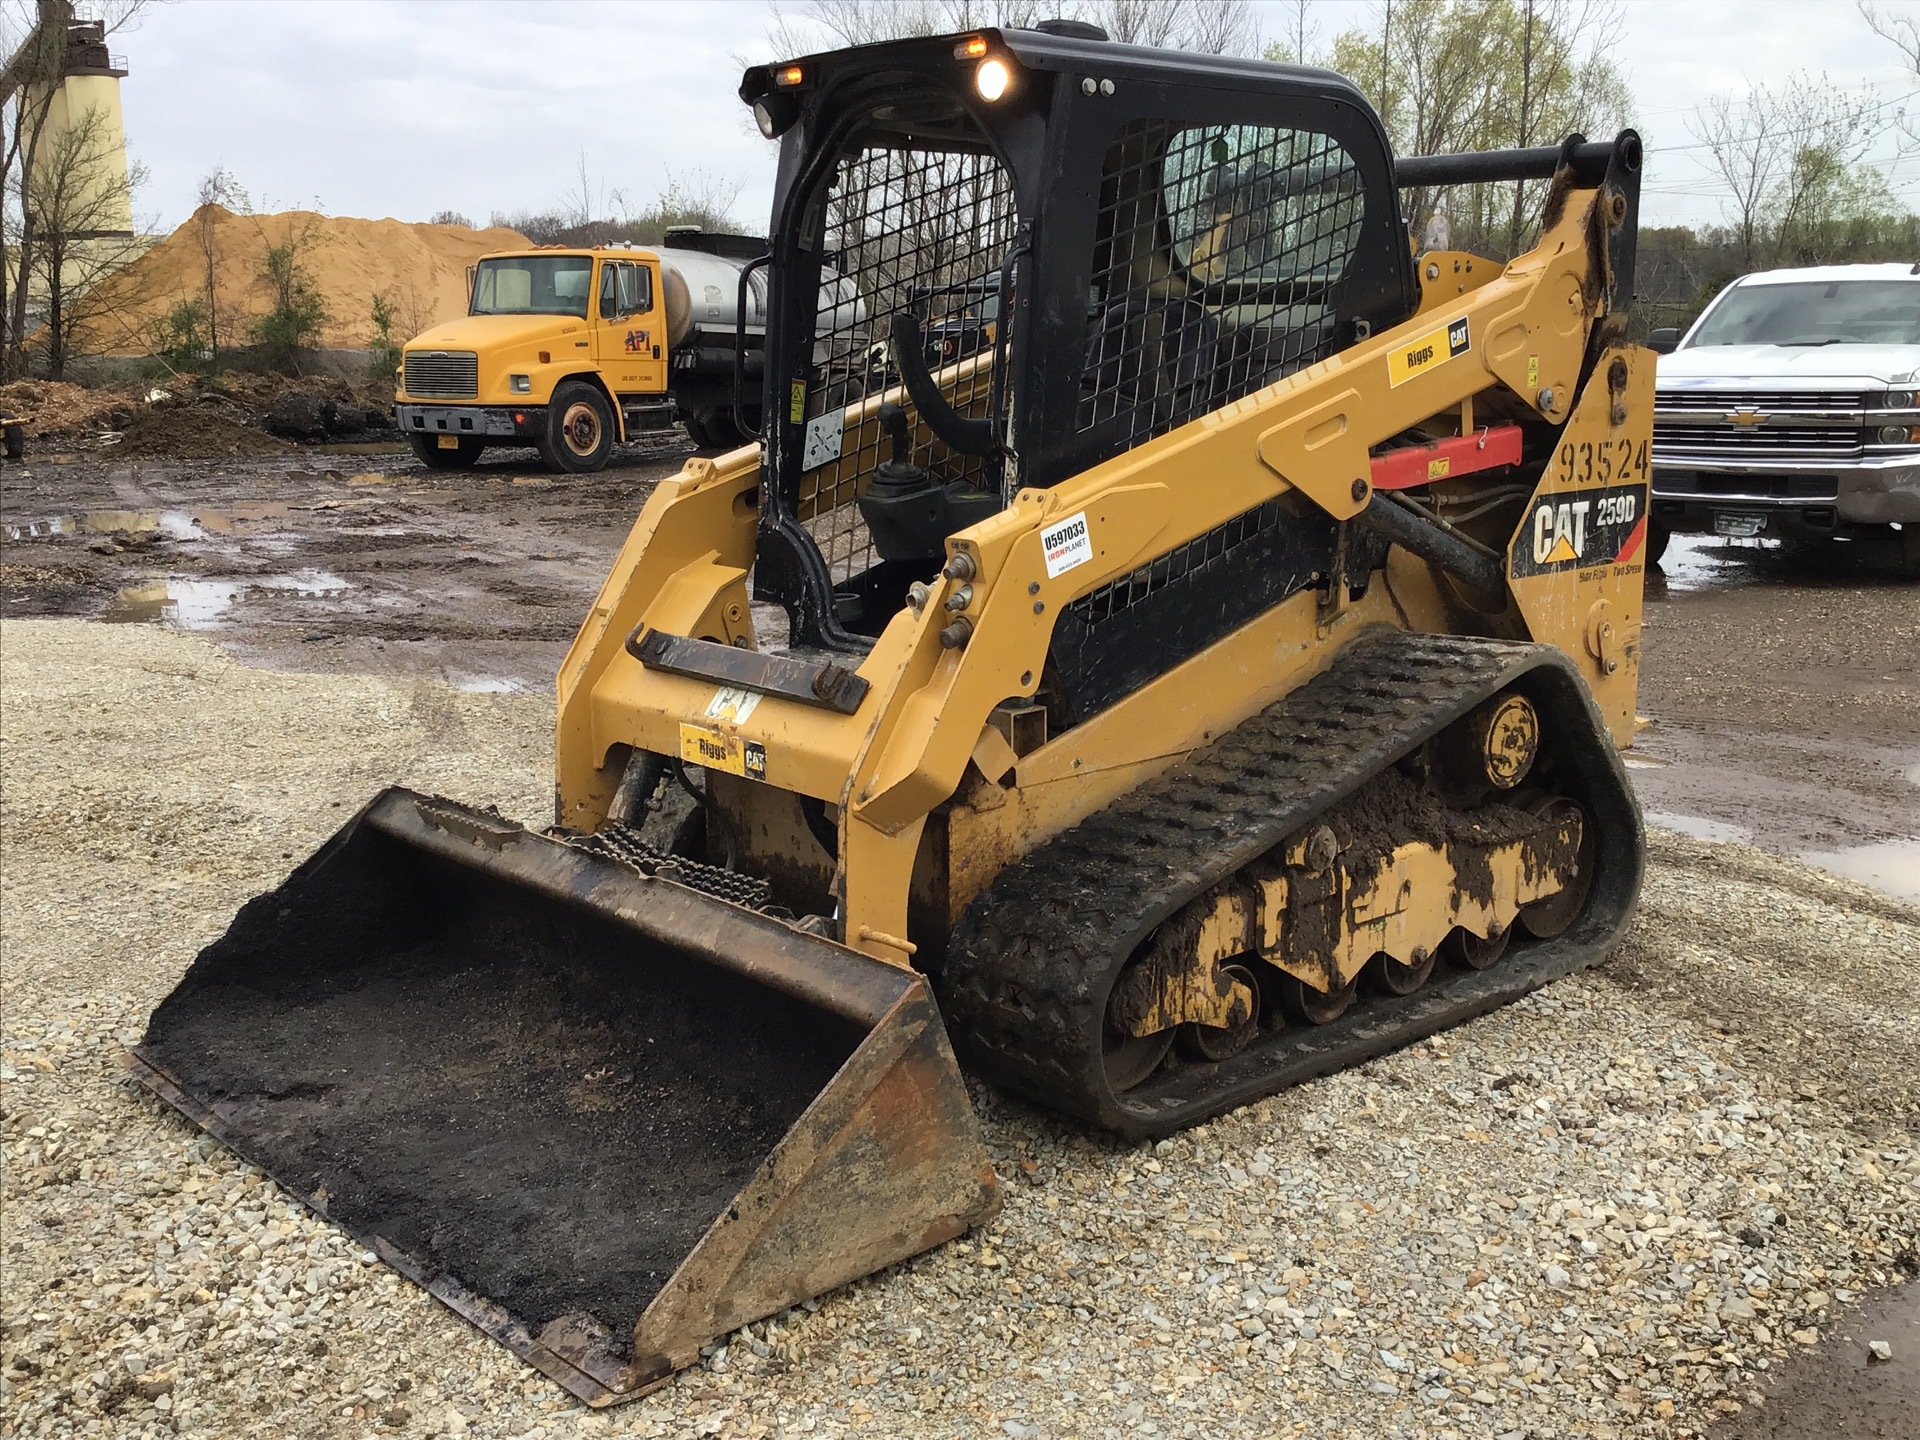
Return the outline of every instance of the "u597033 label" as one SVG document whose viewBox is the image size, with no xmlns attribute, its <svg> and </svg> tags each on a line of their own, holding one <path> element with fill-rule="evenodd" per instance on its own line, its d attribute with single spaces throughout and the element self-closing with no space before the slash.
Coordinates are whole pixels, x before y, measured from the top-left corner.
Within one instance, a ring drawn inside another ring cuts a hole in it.
<svg viewBox="0 0 1920 1440">
<path fill-rule="evenodd" d="M 1048 578 L 1055 578 L 1093 559 L 1093 552 L 1086 512 L 1081 511 L 1053 525 L 1043 528 L 1041 538 Z"/>
</svg>

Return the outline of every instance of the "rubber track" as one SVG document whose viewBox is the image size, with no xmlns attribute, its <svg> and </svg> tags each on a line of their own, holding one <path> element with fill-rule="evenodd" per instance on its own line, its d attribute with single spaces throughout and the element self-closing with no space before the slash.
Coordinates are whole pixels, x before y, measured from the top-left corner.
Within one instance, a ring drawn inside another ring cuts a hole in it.
<svg viewBox="0 0 1920 1440">
<path fill-rule="evenodd" d="M 1136 1137 L 1165 1134 L 1287 1086 L 1362 1062 L 1505 1003 L 1604 955 L 1623 929 L 1637 897 L 1645 847 L 1638 808 L 1587 688 L 1564 655 L 1549 646 L 1381 630 L 1353 641 L 1327 670 L 1189 759 L 1011 865 L 970 905 L 955 933 L 941 978 L 941 1001 L 957 1051 L 972 1068 L 1035 1101 Z M 1596 878 L 1585 914 L 1557 940 L 1520 943 L 1487 972 L 1442 973 L 1414 997 L 1363 999 L 1331 1026 L 1289 1025 L 1266 1032 L 1238 1057 L 1218 1064 L 1181 1064 L 1116 1097 L 1106 1083 L 1100 1043 L 1106 997 L 1127 958 L 1163 918 L 1363 786 L 1366 781 L 1499 690 L 1517 684 L 1541 708 L 1545 735 L 1561 748 L 1560 783 L 1582 802 L 1596 831 Z"/>
</svg>

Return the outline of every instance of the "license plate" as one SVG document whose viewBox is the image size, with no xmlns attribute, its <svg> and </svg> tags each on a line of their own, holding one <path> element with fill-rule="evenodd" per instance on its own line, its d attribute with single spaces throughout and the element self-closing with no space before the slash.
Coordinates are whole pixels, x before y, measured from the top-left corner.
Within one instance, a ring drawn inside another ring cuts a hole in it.
<svg viewBox="0 0 1920 1440">
<path fill-rule="evenodd" d="M 438 436 L 437 441 L 438 448 L 451 450 L 459 447 L 459 439 L 456 435 L 446 434 Z"/>
<path fill-rule="evenodd" d="M 1733 538 L 1750 538 L 1760 535 L 1766 528 L 1768 518 L 1762 515 L 1742 514 L 1716 514 L 1714 518 L 1714 533 L 1719 536 Z"/>
</svg>

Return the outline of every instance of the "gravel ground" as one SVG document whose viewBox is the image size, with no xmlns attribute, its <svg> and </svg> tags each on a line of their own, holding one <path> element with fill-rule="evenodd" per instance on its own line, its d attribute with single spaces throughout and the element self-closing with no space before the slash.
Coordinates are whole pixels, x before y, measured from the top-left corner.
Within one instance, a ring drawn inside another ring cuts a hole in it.
<svg viewBox="0 0 1920 1440">
<path fill-rule="evenodd" d="M 122 1080 L 118 1048 L 245 896 L 268 887 L 380 785 L 400 780 L 539 820 L 547 801 L 549 702 L 540 696 L 455 693 L 432 681 L 255 672 L 198 638 L 70 620 L 0 626 L 4 1064 L 3 1434 L 235 1436 L 916 1435 L 932 1436 L 1683 1436 L 1754 1402 L 1765 1370 L 1828 1329 L 1857 1293 L 1910 1272 L 1920 1251 L 1920 1038 L 1912 978 L 1920 957 L 1920 913 L 1823 873 L 1750 850 L 1657 835 L 1645 903 L 1625 948 L 1607 964 L 1460 1031 L 1153 1146 L 1119 1145 L 974 1088 L 1010 1196 L 989 1230 L 747 1332 L 651 1398 L 592 1415 Z"/>
</svg>

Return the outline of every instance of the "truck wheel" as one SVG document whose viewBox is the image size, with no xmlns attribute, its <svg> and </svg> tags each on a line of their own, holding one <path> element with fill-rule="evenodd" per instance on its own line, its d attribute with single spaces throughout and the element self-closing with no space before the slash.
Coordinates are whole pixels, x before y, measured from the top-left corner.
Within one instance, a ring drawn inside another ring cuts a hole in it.
<svg viewBox="0 0 1920 1440">
<path fill-rule="evenodd" d="M 439 447 L 435 435 L 411 435 L 407 437 L 415 456 L 428 468 L 439 470 L 458 470 L 471 469 L 476 463 L 485 447 L 484 441 L 460 436 L 457 449 L 444 449 Z"/>
<path fill-rule="evenodd" d="M 1920 580 L 1920 522 L 1909 521 L 1904 523 L 1895 536 L 1896 573 L 1903 579 Z"/>
<path fill-rule="evenodd" d="M 689 412 L 681 414 L 680 421 L 691 443 L 700 449 L 712 448 L 712 439 L 705 423 L 700 414 Z"/>
<path fill-rule="evenodd" d="M 1672 532 L 1666 525 L 1649 518 L 1646 545 L 1646 561 L 1650 564 L 1659 564 L 1668 547 Z"/>
<path fill-rule="evenodd" d="M 543 460 L 550 468 L 569 473 L 590 473 L 599 471 L 608 463 L 616 436 L 614 418 L 605 397 L 593 386 L 581 381 L 567 381 L 556 388 L 548 408 L 546 434 L 537 446 Z"/>
<path fill-rule="evenodd" d="M 704 436 L 703 447 L 731 450 L 747 442 L 746 438 L 736 422 L 734 411 L 729 407 L 721 407 L 710 410 L 703 410 L 698 417 Z"/>
</svg>

